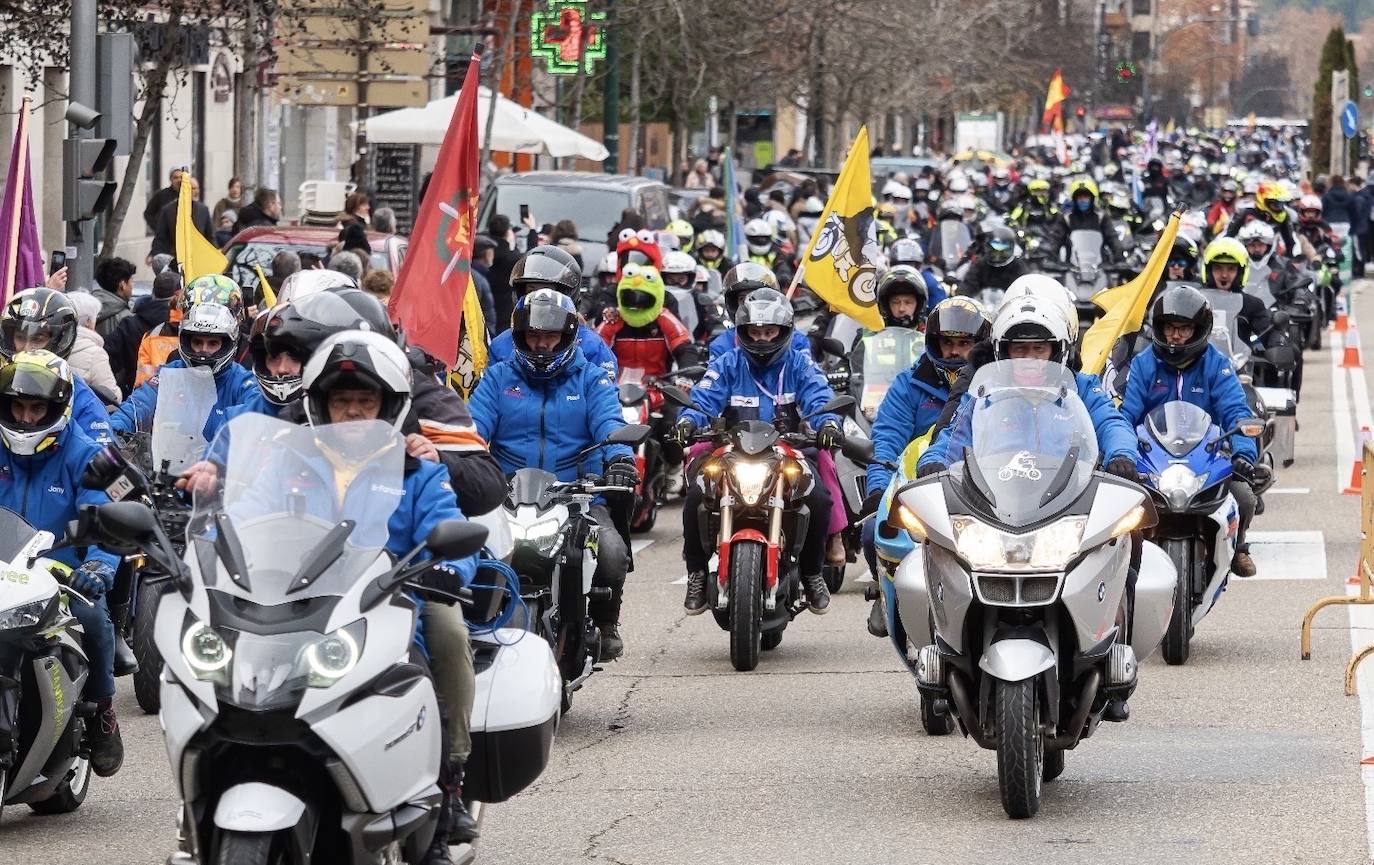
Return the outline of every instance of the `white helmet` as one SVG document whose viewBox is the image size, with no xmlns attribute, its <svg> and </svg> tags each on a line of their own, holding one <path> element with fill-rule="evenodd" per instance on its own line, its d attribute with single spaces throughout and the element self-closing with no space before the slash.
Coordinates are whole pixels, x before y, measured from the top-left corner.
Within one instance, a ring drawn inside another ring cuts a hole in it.
<svg viewBox="0 0 1374 865">
<path fill-rule="evenodd" d="M 324 291 L 330 288 L 341 287 L 358 288 L 357 282 L 350 276 L 334 270 L 312 268 L 295 272 L 286 278 L 277 294 L 278 303 L 286 303 L 308 295 Z"/>
<path fill-rule="evenodd" d="M 723 233 L 718 230 L 712 229 L 707 229 L 701 233 L 700 237 L 697 244 L 698 251 L 704 246 L 712 246 L 724 252 L 725 248 L 725 238 Z"/>
<path fill-rule="evenodd" d="M 661 251 L 676 251 L 681 249 L 681 244 L 679 238 L 671 232 L 664 230 L 656 232 L 657 243 Z"/>
<path fill-rule="evenodd" d="M 705 289 L 709 284 L 710 277 L 707 267 L 700 265 L 695 266 L 694 284 L 701 289 Z"/>
<path fill-rule="evenodd" d="M 772 226 L 765 220 L 756 218 L 747 222 L 744 227 L 746 242 L 750 253 L 756 255 L 765 255 L 773 250 L 774 232 Z"/>
<path fill-rule="evenodd" d="M 387 423 L 399 432 L 410 408 L 412 388 L 411 368 L 404 352 L 395 342 L 377 333 L 368 331 L 344 331 L 328 338 L 312 353 L 302 373 L 302 388 L 305 394 L 304 404 L 307 420 L 313 427 L 331 423 L 328 407 L 329 391 L 342 387 L 374 389 L 381 393 L 382 405 L 377 420 Z"/>
<path fill-rule="evenodd" d="M 1253 241 L 1260 241 L 1271 244 L 1275 238 L 1275 232 L 1272 226 L 1262 220 L 1254 219 L 1247 223 L 1238 231 L 1237 238 L 1243 244 L 1248 244 Z"/>
<path fill-rule="evenodd" d="M 954 170 L 949 173 L 946 183 L 946 191 L 951 194 L 959 194 L 966 193 L 970 190 L 970 185 L 967 177 L 961 170 Z"/>
<path fill-rule="evenodd" d="M 694 280 L 697 266 L 694 258 L 689 254 L 678 251 L 670 251 L 663 256 L 663 265 L 660 272 L 664 279 L 665 284 L 674 285 L 668 278 L 673 275 L 688 274 L 689 278 L 683 283 L 675 285 L 675 287 L 689 287 Z"/>
<path fill-rule="evenodd" d="M 912 197 L 912 192 L 910 188 L 894 179 L 886 182 L 883 187 L 881 193 L 883 197 L 892 198 L 905 199 L 909 201 Z"/>
<path fill-rule="evenodd" d="M 1059 308 L 1068 326 L 1070 338 L 1076 341 L 1079 329 L 1077 313 L 1072 292 L 1060 282 L 1044 274 L 1026 274 L 1014 280 L 1007 289 L 1001 303 L 995 312 L 995 319 L 1015 301 L 1026 299 L 1044 300 L 1054 304 Z"/>
<path fill-rule="evenodd" d="M 1049 300 L 1032 297 L 1025 297 L 1017 301 L 1003 304 L 992 325 L 991 334 L 995 356 L 999 360 L 1010 358 L 1009 347 L 1014 342 L 1050 342 L 1053 347 L 1050 360 L 1059 363 L 1065 362 L 1073 341 L 1070 331 L 1069 320 L 1076 322 L 1076 314 L 1067 318 L 1061 306 Z"/>
</svg>

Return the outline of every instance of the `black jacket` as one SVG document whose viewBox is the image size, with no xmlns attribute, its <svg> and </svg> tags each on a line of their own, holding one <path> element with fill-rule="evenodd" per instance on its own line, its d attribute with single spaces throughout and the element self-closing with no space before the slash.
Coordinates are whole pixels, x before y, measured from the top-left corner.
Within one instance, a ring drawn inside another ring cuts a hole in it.
<svg viewBox="0 0 1374 865">
<path fill-rule="evenodd" d="M 276 226 L 278 220 L 267 215 L 255 202 L 251 202 L 239 211 L 237 220 L 234 225 L 232 230 L 234 234 L 251 227 L 264 226 Z"/>
<path fill-rule="evenodd" d="M 1025 260 L 1018 256 L 1015 260 L 1001 267 L 993 267 L 984 256 L 976 259 L 967 270 L 959 285 L 958 294 L 975 298 L 983 289 L 1005 289 L 1016 279 L 1029 273 Z"/>
<path fill-rule="evenodd" d="M 154 328 L 167 322 L 169 312 L 169 300 L 146 296 L 138 299 L 134 304 L 132 315 L 125 317 L 105 339 L 105 350 L 109 357 L 112 371 L 119 386 L 126 396 L 132 391 L 137 369 L 138 350 L 144 336 Z"/>
<path fill-rule="evenodd" d="M 161 211 L 168 203 L 177 201 L 179 194 L 179 189 L 169 186 L 159 190 L 153 194 L 143 212 L 143 218 L 150 234 L 155 234 L 157 230 L 157 220 Z"/>
<path fill-rule="evenodd" d="M 179 202 L 175 199 L 162 207 L 157 216 L 150 255 L 167 254 L 176 256 L 176 223 L 179 206 Z M 194 226 L 210 243 L 214 245 L 213 230 L 209 210 L 202 202 L 192 201 L 192 221 Z"/>
<path fill-rule="evenodd" d="M 1109 215 L 1096 209 L 1083 212 L 1070 207 L 1062 212 L 1051 225 L 1048 245 L 1051 250 L 1062 250 L 1067 246 L 1072 232 L 1082 230 L 1100 232 L 1103 238 L 1104 248 L 1111 252 L 1106 261 L 1121 260 L 1122 254 L 1114 225 Z"/>
</svg>

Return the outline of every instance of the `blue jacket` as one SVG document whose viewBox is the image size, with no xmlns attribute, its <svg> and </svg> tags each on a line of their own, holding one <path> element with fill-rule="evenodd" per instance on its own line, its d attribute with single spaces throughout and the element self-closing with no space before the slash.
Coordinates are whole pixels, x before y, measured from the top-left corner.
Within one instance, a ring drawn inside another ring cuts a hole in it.
<svg viewBox="0 0 1374 865">
<path fill-rule="evenodd" d="M 114 441 L 111 429 L 111 415 L 106 409 L 104 403 L 79 375 L 74 375 L 74 382 L 71 420 L 77 426 L 91 439 L 100 445 Z"/>
<path fill-rule="evenodd" d="M 228 423 L 232 419 L 243 414 L 262 414 L 271 417 L 278 417 L 283 407 L 270 402 L 263 394 L 260 387 L 255 383 L 251 390 L 247 392 L 243 400 L 237 404 L 227 407 L 224 412 L 224 423 Z"/>
<path fill-rule="evenodd" d="M 924 278 L 928 292 L 928 300 L 924 311 L 927 313 L 948 297 L 942 282 L 928 269 L 922 269 L 922 274 Z"/>
<path fill-rule="evenodd" d="M 600 366 L 614 378 L 618 375 L 618 364 L 614 354 L 605 340 L 586 324 L 579 324 L 578 337 L 582 353 L 592 364 Z M 513 333 L 507 329 L 492 340 L 489 347 L 489 363 L 493 365 L 497 362 L 511 360 L 514 354 Z"/>
<path fill-rule="evenodd" d="M 537 467 L 555 474 L 562 481 L 571 481 L 587 474 L 601 474 L 605 460 L 633 454 L 627 445 L 611 445 L 585 458 L 580 476 L 573 458 L 579 451 L 602 440 L 625 424 L 613 378 L 601 367 L 589 361 L 579 352 L 564 373 L 547 381 L 527 380 L 513 360 L 499 363 L 487 368 L 468 404 L 479 433 L 490 445 L 491 453 L 508 476 L 521 468 Z"/>
<path fill-rule="evenodd" d="M 80 506 L 106 504 L 111 500 L 104 490 L 85 489 L 79 481 L 88 464 L 101 447 L 76 426 L 69 425 L 59 433 L 55 444 L 35 455 L 21 457 L 0 446 L 0 506 L 19 514 L 37 530 L 52 532 L 59 542 L 65 535 L 68 522 L 77 519 Z M 111 575 L 119 563 L 120 558 L 91 545 L 87 550 L 86 560 L 100 561 L 109 565 Z M 65 549 L 53 554 L 52 558 L 74 567 L 83 563 L 74 549 Z"/>
<path fill-rule="evenodd" d="M 914 440 L 925 434 L 938 419 L 949 396 L 949 387 L 944 377 L 923 352 L 920 360 L 905 374 L 894 380 L 877 411 L 870 434 L 874 447 L 875 460 L 898 463 L 904 450 Z M 874 461 L 867 468 L 867 494 L 884 491 L 891 479 L 893 471 Z"/>
<path fill-rule="evenodd" d="M 802 417 L 816 412 L 835 396 L 808 351 L 794 348 L 783 353 L 762 371 L 755 367 L 748 354 L 741 350 L 730 351 L 713 359 L 704 375 L 691 391 L 691 399 L 702 411 L 683 409 L 680 417 L 691 420 L 699 427 L 706 427 L 712 418 L 723 416 L 730 425 L 746 420 L 773 421 L 780 411 L 789 416 L 787 429 L 798 430 Z M 807 420 L 813 429 L 828 421 L 841 422 L 835 414 L 821 414 Z"/>
<path fill-rule="evenodd" d="M 1243 390 L 1229 362 L 1216 348 L 1209 345 L 1201 358 L 1180 372 L 1160 361 L 1153 349 L 1140 352 L 1132 362 L 1120 412 L 1133 428 L 1143 422 L 1150 411 L 1167 402 L 1181 399 L 1206 411 L 1224 432 L 1232 428 L 1239 420 L 1253 416 Z M 1233 453 L 1244 457 L 1253 463 L 1258 457 L 1257 443 L 1250 437 L 1238 435 L 1230 439 Z"/>
<path fill-rule="evenodd" d="M 1095 376 L 1079 372 L 1075 374 L 1078 394 L 1085 406 L 1096 431 L 1101 460 L 1104 464 L 1117 457 L 1124 457 L 1134 461 L 1137 455 L 1137 439 L 1133 427 L 1129 425 L 1103 390 L 1100 380 Z M 972 430 L 973 397 L 965 392 L 950 424 L 941 430 L 919 461 L 918 468 L 937 463 L 947 467 L 961 459 L 965 448 L 971 444 Z"/>
<path fill-rule="evenodd" d="M 728 328 L 715 336 L 708 345 L 708 357 L 712 361 L 724 354 L 734 350 L 739 347 L 737 346 L 735 328 Z M 792 348 L 810 354 L 811 347 L 809 338 L 799 330 L 794 329 L 791 342 Z"/>
<path fill-rule="evenodd" d="M 227 420 L 226 413 L 229 408 L 244 403 L 257 388 L 256 379 L 247 369 L 236 363 L 230 363 L 215 375 L 217 398 L 215 407 L 207 419 L 203 431 L 206 441 L 213 441 L 214 436 Z M 113 431 L 126 434 L 136 431 L 140 423 L 147 425 L 151 423 L 157 404 L 158 376 L 154 377 L 134 390 L 110 418 Z M 184 361 L 179 359 L 167 362 L 161 369 L 186 367 Z"/>
</svg>

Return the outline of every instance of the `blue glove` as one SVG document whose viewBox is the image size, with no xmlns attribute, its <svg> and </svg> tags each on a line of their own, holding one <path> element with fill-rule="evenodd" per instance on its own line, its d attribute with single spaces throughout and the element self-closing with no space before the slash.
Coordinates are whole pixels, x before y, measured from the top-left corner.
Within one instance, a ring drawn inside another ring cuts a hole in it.
<svg viewBox="0 0 1374 865">
<path fill-rule="evenodd" d="M 114 571 L 107 562 L 91 560 L 85 563 L 79 568 L 71 572 L 69 586 L 93 602 L 106 594 L 114 580 Z"/>
</svg>

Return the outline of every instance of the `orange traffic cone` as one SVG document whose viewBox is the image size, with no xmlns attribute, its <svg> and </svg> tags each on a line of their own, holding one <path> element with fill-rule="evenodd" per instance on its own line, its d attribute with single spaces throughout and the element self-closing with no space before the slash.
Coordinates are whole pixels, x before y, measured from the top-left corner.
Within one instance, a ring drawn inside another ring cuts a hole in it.
<svg viewBox="0 0 1374 865">
<path fill-rule="evenodd" d="M 1341 368 L 1358 368 L 1362 366 L 1357 328 L 1351 323 L 1343 338 L 1343 354 Z"/>
<path fill-rule="evenodd" d="M 1341 333 L 1345 333 L 1348 329 L 1349 324 L 1347 314 L 1342 303 L 1338 311 L 1334 326 L 1334 332 Z"/>
<path fill-rule="evenodd" d="M 1362 480 L 1363 472 L 1362 457 L 1365 444 L 1371 440 L 1371 429 L 1364 425 L 1361 429 L 1355 458 L 1352 465 L 1350 482 L 1342 492 L 1344 494 L 1358 495 L 1362 493 Z"/>
</svg>

